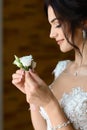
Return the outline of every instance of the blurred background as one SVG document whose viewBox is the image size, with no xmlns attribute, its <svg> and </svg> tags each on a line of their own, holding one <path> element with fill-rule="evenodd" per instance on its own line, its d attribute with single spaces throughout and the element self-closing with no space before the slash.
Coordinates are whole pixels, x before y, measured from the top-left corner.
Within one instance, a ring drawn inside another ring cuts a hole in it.
<svg viewBox="0 0 87 130">
<path fill-rule="evenodd" d="M 55 41 L 50 39 L 49 36 L 50 27 L 48 23 L 47 19 L 45 15 L 43 6 L 44 4 L 44 0 L 31 0 L 33 1 L 27 0 L 4 0 L 3 5 L 3 129 L 6 130 L 13 130 L 17 129 L 22 130 L 33 130 L 33 129 L 30 117 L 30 113 L 28 110 L 29 106 L 26 101 L 25 96 L 25 95 L 20 92 L 15 86 L 13 86 L 11 82 L 12 78 L 12 74 L 16 71 L 17 67 L 12 64 L 13 60 L 14 62 L 14 55 L 16 55 L 19 57 L 32 54 L 34 58 L 34 59 L 37 63 L 37 67 L 36 70 L 37 72 L 44 81 L 48 84 L 52 83 L 53 77 L 52 72 L 56 65 L 59 60 L 61 60 L 68 59 L 73 57 L 73 54 L 68 53 L 64 54 L 60 53 L 59 49 Z"/>
</svg>

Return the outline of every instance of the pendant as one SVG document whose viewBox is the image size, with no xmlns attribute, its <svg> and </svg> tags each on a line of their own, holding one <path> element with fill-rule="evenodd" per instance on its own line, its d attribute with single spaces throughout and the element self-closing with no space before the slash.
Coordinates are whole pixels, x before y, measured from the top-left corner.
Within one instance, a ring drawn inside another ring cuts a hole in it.
<svg viewBox="0 0 87 130">
<path fill-rule="evenodd" d="M 78 72 L 77 70 L 74 74 L 74 76 L 78 76 Z"/>
</svg>

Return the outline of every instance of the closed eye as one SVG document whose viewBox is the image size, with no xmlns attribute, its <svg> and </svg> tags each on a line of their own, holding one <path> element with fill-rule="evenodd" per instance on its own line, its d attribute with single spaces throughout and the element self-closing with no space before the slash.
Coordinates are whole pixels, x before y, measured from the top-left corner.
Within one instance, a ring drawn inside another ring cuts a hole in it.
<svg viewBox="0 0 87 130">
<path fill-rule="evenodd" d="M 61 26 L 61 24 L 59 24 L 55 27 L 58 28 L 62 27 Z"/>
</svg>

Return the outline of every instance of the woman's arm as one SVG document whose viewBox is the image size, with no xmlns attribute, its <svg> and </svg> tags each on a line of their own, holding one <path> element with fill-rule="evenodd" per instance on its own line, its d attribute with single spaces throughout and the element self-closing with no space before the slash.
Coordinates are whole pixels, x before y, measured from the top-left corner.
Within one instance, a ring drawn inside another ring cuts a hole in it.
<svg viewBox="0 0 87 130">
<path fill-rule="evenodd" d="M 46 122 L 42 117 L 39 111 L 39 107 L 35 108 L 35 110 L 31 109 L 31 118 L 34 129 L 35 130 L 46 130 Z"/>
<path fill-rule="evenodd" d="M 46 122 L 45 121 L 40 114 L 39 109 L 39 107 L 37 107 L 34 111 L 32 108 L 32 104 L 31 106 L 31 111 L 30 109 L 31 113 L 31 117 L 32 123 L 34 127 L 35 130 L 46 130 Z M 17 72 L 13 74 L 12 77 L 12 82 L 19 90 L 25 94 L 26 94 L 25 89 L 24 80 L 25 82 L 24 78 L 25 80 L 25 72 L 21 69 L 20 69 L 16 71 Z"/>
<path fill-rule="evenodd" d="M 55 99 L 54 99 L 44 108 L 48 115 L 50 119 L 51 123 L 53 127 L 53 128 L 60 125 L 60 126 L 65 123 L 66 124 L 66 126 L 64 126 L 60 129 L 63 130 L 75 130 L 72 125 L 71 123 L 67 124 L 66 123 L 68 122 L 67 116 L 66 118 L 64 111 L 63 113 L 63 111 L 60 107 L 57 100 Z M 57 130 L 56 128 L 55 130 Z M 51 109 L 52 108 L 54 109 Z"/>
<path fill-rule="evenodd" d="M 52 92 L 48 87 L 46 83 L 35 73 L 30 70 L 28 71 L 30 72 L 26 72 L 25 77 L 25 86 L 26 98 L 27 102 L 31 104 L 35 104 L 37 106 L 42 106 L 45 110 L 48 115 L 48 116 L 53 127 L 54 129 L 54 126 L 59 126 L 57 125 L 63 124 L 68 122 L 68 120 L 65 115 L 61 108 L 60 107 L 56 98 Z M 38 124 L 40 124 L 40 122 L 37 121 L 42 120 L 40 121 L 43 122 L 41 117 L 41 115 L 40 117 L 37 113 L 33 113 L 33 111 L 31 114 L 33 118 L 32 117 L 32 122 L 36 123 L 34 124 L 34 128 L 35 127 L 37 128 L 36 130 L 38 130 L 37 126 L 38 128 Z M 71 124 L 68 124 L 65 128 L 65 126 L 60 129 L 62 130 L 74 130 Z M 46 129 L 46 127 L 45 126 L 47 125 L 43 125 L 44 124 L 42 123 L 41 122 L 41 130 L 42 130 L 42 125 L 44 129 L 43 130 L 47 130 Z M 34 117 L 35 115 L 35 119 Z M 53 128 L 52 130 L 54 130 Z M 57 130 L 56 128 L 55 130 Z"/>
</svg>

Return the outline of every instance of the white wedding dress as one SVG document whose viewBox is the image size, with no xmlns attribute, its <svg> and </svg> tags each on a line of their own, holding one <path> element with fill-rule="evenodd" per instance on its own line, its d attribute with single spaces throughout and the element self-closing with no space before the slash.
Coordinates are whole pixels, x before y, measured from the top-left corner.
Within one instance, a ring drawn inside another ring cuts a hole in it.
<svg viewBox="0 0 87 130">
<path fill-rule="evenodd" d="M 65 93 L 63 95 L 61 100 L 59 101 L 61 108 L 63 108 L 64 111 L 67 117 L 71 122 L 73 125 L 75 129 L 76 130 L 87 130 L 87 92 L 84 91 L 80 88 L 82 87 L 75 86 L 69 94 Z M 55 76 L 55 79 L 63 72 L 66 67 L 68 62 L 70 61 L 67 60 L 65 61 L 60 61 L 57 65 L 53 72 Z M 52 130 L 52 126 L 49 118 L 46 112 L 43 107 L 40 107 L 40 112 L 43 118 L 46 120 L 47 124 L 47 130 Z M 56 118 L 58 118 L 57 116 Z"/>
</svg>

